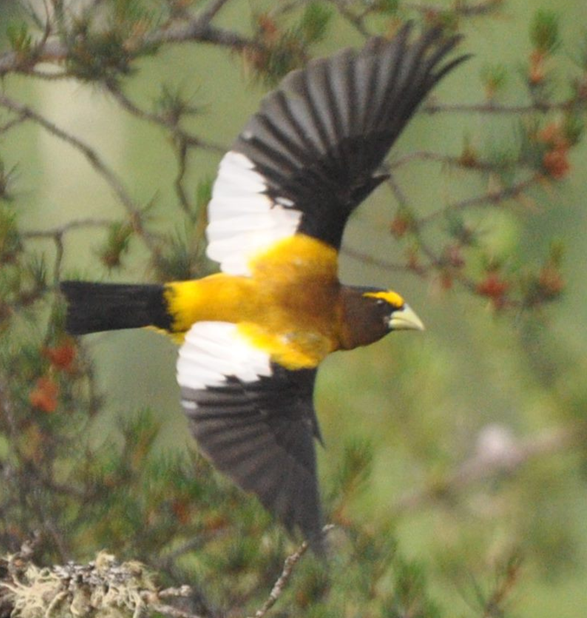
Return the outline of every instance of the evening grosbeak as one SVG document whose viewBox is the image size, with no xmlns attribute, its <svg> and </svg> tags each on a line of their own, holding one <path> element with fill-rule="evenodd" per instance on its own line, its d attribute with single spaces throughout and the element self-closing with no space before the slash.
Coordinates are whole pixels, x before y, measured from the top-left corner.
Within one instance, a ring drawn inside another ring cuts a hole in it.
<svg viewBox="0 0 587 618">
<path fill-rule="evenodd" d="M 361 50 L 345 49 L 328 58 L 315 60 L 288 75 L 276 91 L 269 93 L 222 160 L 208 208 L 208 256 L 220 264 L 221 273 L 194 280 L 152 285 L 105 284 L 73 281 L 62 282 L 61 289 L 68 302 L 66 328 L 72 335 L 148 326 L 163 329 L 181 342 L 177 371 L 182 405 L 202 454 L 243 489 L 252 493 L 291 530 L 298 527 L 317 553 L 323 552 L 322 519 L 317 481 L 314 439 L 322 440 L 313 404 L 313 392 L 318 366 L 332 352 L 367 345 L 398 329 L 424 329 L 421 320 L 396 291 L 341 284 L 338 278 L 338 251 L 349 214 L 388 177 L 379 169 L 386 154 L 429 90 L 467 56 L 446 59 L 459 40 L 435 27 L 414 38 L 409 23 L 391 40 L 373 38 Z"/>
</svg>

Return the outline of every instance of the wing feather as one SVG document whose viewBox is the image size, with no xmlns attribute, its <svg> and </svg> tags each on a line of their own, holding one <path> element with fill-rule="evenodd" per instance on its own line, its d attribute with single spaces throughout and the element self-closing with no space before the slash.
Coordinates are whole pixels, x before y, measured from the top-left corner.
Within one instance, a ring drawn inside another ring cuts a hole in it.
<svg viewBox="0 0 587 618">
<path fill-rule="evenodd" d="M 443 76 L 467 57 L 444 60 L 460 40 L 458 36 L 445 36 L 440 28 L 431 28 L 418 37 L 411 37 L 412 25 L 407 23 L 391 41 L 381 38 L 372 39 L 360 50 L 346 49 L 329 58 L 312 61 L 305 69 L 289 73 L 278 89 L 266 97 L 221 163 L 210 206 L 209 257 L 220 262 L 222 270 L 234 274 L 250 274 L 249 261 L 277 241 L 297 233 L 304 233 L 339 248 L 346 222 L 353 209 L 386 178 L 378 170 L 384 158 L 405 125 L 430 90 Z M 265 212 L 268 216 L 246 226 L 244 218 Z M 236 215 L 242 200 L 242 218 Z"/>
<path fill-rule="evenodd" d="M 322 520 L 317 483 L 314 439 L 320 436 L 312 401 L 316 370 L 289 371 L 271 362 L 267 354 L 256 349 L 239 335 L 236 324 L 200 322 L 191 327 L 181 348 L 177 367 L 184 411 L 190 420 L 190 426 L 203 454 L 219 469 L 244 490 L 254 493 L 265 507 L 277 516 L 289 531 L 298 527 L 319 554 L 322 550 Z"/>
</svg>

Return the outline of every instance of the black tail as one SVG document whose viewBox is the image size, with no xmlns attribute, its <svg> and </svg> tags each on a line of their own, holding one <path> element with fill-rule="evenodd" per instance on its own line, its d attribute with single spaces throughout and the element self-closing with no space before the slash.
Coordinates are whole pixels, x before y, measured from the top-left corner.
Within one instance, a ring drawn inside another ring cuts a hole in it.
<svg viewBox="0 0 587 618">
<path fill-rule="evenodd" d="M 170 330 L 173 318 L 167 313 L 163 285 L 106 284 L 76 281 L 66 281 L 61 283 L 60 288 L 67 300 L 66 330 L 73 335 L 80 335 L 94 332 L 152 326 Z"/>
</svg>

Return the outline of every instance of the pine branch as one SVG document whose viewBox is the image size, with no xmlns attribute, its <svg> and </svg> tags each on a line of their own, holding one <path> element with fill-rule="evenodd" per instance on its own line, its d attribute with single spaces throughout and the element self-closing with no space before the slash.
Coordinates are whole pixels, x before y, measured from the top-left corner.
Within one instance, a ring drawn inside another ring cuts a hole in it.
<svg viewBox="0 0 587 618">
<path fill-rule="evenodd" d="M 348 3 L 344 0 L 329 0 L 334 5 L 341 16 L 360 34 L 366 39 L 372 36 L 372 32 L 369 31 L 366 25 L 365 20 L 366 12 L 362 15 L 356 14 L 346 6 Z"/>
<path fill-rule="evenodd" d="M 24 119 L 30 120 L 41 126 L 49 133 L 68 144 L 81 153 L 96 171 L 106 182 L 128 213 L 133 229 L 155 256 L 160 252 L 155 240 L 155 236 L 146 229 L 143 223 L 143 217 L 140 207 L 131 197 L 120 178 L 103 160 L 95 150 L 80 139 L 65 131 L 31 108 L 12 99 L 4 94 L 0 94 L 0 105 L 16 113 Z"/>
<path fill-rule="evenodd" d="M 426 225 L 440 217 L 446 216 L 450 213 L 458 212 L 485 205 L 485 204 L 500 205 L 505 201 L 516 198 L 538 182 L 544 176 L 535 173 L 524 179 L 496 191 L 489 191 L 483 194 L 457 201 L 449 204 L 418 219 L 418 224 L 420 228 Z"/>
<path fill-rule="evenodd" d="M 257 610 L 252 618 L 264 618 L 268 612 L 277 602 L 284 592 L 297 564 L 305 553 L 309 547 L 308 542 L 303 542 L 294 553 L 287 557 L 284 563 L 283 569 L 280 575 L 276 581 L 267 599 L 261 608 Z M 334 525 L 325 525 L 322 531 L 324 535 L 335 527 Z"/>
<path fill-rule="evenodd" d="M 547 113 L 555 111 L 561 112 L 573 110 L 577 107 L 578 102 L 575 98 L 566 100 L 550 102 L 548 101 L 538 101 L 528 104 L 515 105 L 501 104 L 492 100 L 484 103 L 467 104 L 453 103 L 442 103 L 429 101 L 420 108 L 421 112 L 429 114 L 446 113 L 469 114 L 523 115 L 533 113 Z M 586 106 L 583 101 L 582 107 Z"/>
<path fill-rule="evenodd" d="M 34 230 L 22 231 L 21 236 L 26 239 L 50 238 L 62 236 L 72 230 L 82 230 L 93 227 L 106 228 L 111 225 L 112 225 L 113 221 L 103 219 L 87 218 L 85 219 L 73 220 L 59 226 L 42 230 Z"/>
<path fill-rule="evenodd" d="M 457 156 L 423 150 L 409 153 L 393 160 L 388 164 L 386 169 L 395 170 L 416 161 L 430 161 L 477 172 L 481 171 L 490 172 L 498 172 L 503 170 L 506 166 L 498 163 L 479 159 L 469 160 L 461 156 Z"/>
<path fill-rule="evenodd" d="M 257 48 L 260 46 L 254 40 L 244 36 L 234 31 L 218 28 L 204 22 L 198 16 L 184 23 L 171 26 L 165 30 L 161 29 L 156 30 L 145 37 L 143 41 L 145 45 L 158 45 L 164 43 L 184 43 L 199 42 L 208 43 L 237 50 L 241 50 L 247 48 Z"/>
<path fill-rule="evenodd" d="M 344 245 L 342 248 L 342 253 L 350 258 L 355 259 L 365 264 L 382 268 L 391 272 L 414 272 L 413 268 L 411 268 L 409 264 L 397 262 L 382 258 L 377 258 L 363 251 Z"/>
<path fill-rule="evenodd" d="M 156 587 L 151 573 L 141 563 L 132 561 L 120 563 L 111 555 L 101 551 L 93 561 L 85 565 L 70 562 L 41 569 L 32 562 L 33 551 L 24 549 L 0 562 L 4 574 L 0 581 L 0 596 L 3 607 L 19 614 L 27 615 L 34 609 L 50 617 L 58 608 L 67 614 L 84 615 L 107 612 L 115 609 L 130 618 L 157 613 L 173 618 L 201 618 L 200 614 L 186 611 L 161 601 L 178 598 L 188 598 L 194 595 L 192 587 L 187 585 L 162 589 Z M 281 572 L 262 607 L 254 613 L 254 618 L 264 618 L 272 607 L 276 604 L 288 586 L 296 566 L 308 549 L 308 542 L 303 542 L 296 551 L 286 558 Z M 326 525 L 323 530 L 325 534 L 333 529 L 334 525 Z"/>
<path fill-rule="evenodd" d="M 503 5 L 503 0 L 481 0 L 477 2 L 469 2 L 465 0 L 457 0 L 449 10 L 457 15 L 465 17 L 470 17 L 484 15 L 493 12 Z M 402 2 L 402 7 L 406 9 L 413 10 L 426 14 L 433 14 L 447 11 L 446 5 L 437 5 L 432 3 L 414 2 Z"/>
<path fill-rule="evenodd" d="M 11 72 L 29 72 L 36 63 L 59 63 L 64 61 L 67 57 L 68 51 L 65 45 L 57 39 L 51 39 L 36 47 L 32 58 L 25 56 L 20 52 L 11 51 L 0 54 L 0 77 Z"/>
<path fill-rule="evenodd" d="M 211 22 L 228 0 L 215 0 L 200 13 L 172 23 L 165 23 L 138 37 L 133 40 L 133 47 L 137 50 L 163 44 L 202 42 L 238 50 L 248 48 L 255 49 L 260 47 L 258 42 L 237 32 L 216 27 Z M 48 17 L 45 24 L 45 33 L 42 39 L 27 50 L 10 51 L 0 55 L 0 76 L 13 72 L 34 73 L 34 68 L 39 64 L 47 63 L 60 65 L 67 59 L 71 51 L 64 41 L 63 36 L 59 38 L 50 36 L 53 30 L 51 21 Z M 46 73 L 36 73 L 37 77 L 51 77 Z"/>
<path fill-rule="evenodd" d="M 202 25 L 208 25 L 224 7 L 231 0 L 210 0 L 207 6 L 199 13 L 198 18 Z"/>
<path fill-rule="evenodd" d="M 180 140 L 188 146 L 200 148 L 221 154 L 223 154 L 227 151 L 227 147 L 211 142 L 207 141 L 195 136 L 184 130 L 178 124 L 178 119 L 165 118 L 162 114 L 151 113 L 140 108 L 130 99 L 124 94 L 118 84 L 111 80 L 106 80 L 106 87 L 122 108 L 137 118 L 169 130 L 176 139 Z"/>
</svg>

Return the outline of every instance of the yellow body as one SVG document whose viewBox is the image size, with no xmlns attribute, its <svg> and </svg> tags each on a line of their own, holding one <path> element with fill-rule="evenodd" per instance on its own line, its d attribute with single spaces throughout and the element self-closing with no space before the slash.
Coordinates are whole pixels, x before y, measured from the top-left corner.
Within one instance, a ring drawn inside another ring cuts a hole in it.
<svg viewBox="0 0 587 618">
<path fill-rule="evenodd" d="M 182 336 L 194 323 L 200 321 L 223 321 L 238 324 L 239 331 L 257 347 L 269 353 L 274 361 L 289 369 L 314 368 L 330 353 L 341 347 L 341 326 L 343 317 L 339 300 L 340 284 L 337 277 L 337 253 L 334 248 L 318 240 L 299 234 L 277 242 L 267 251 L 254 257 L 250 264 L 251 277 L 217 274 L 198 280 L 166 284 L 165 295 L 169 310 L 174 319 L 172 330 Z"/>
</svg>

